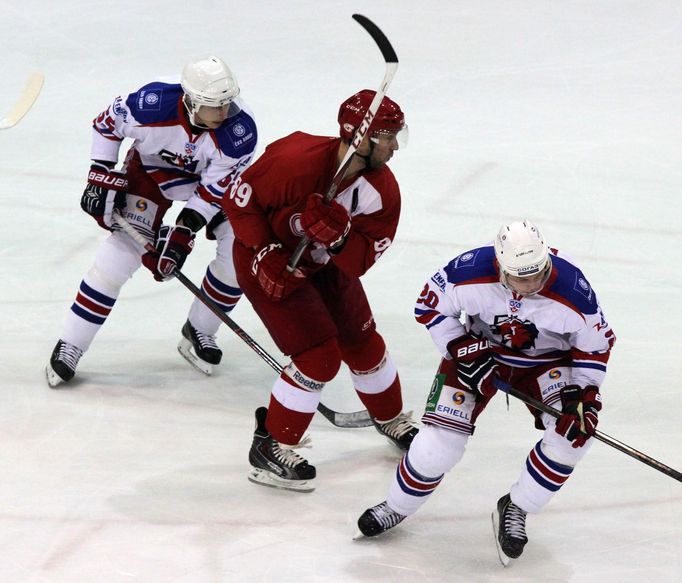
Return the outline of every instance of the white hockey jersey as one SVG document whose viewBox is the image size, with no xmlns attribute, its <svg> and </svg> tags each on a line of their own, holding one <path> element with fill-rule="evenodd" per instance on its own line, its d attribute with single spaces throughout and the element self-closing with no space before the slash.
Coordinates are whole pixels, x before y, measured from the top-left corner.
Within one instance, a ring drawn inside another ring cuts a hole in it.
<svg viewBox="0 0 682 583">
<path fill-rule="evenodd" d="M 229 185 L 252 162 L 257 142 L 257 130 L 253 116 L 240 98 L 231 103 L 228 117 L 219 128 L 194 134 L 183 110 L 183 91 L 180 84 L 155 81 L 124 97 L 116 97 L 112 104 L 93 121 L 94 132 L 90 159 L 118 163 L 119 150 L 124 137 L 133 139 L 131 149 L 136 151 L 146 172 L 154 180 L 166 199 L 188 201 L 186 206 L 199 212 L 208 222 L 220 209 L 220 202 Z"/>
<path fill-rule="evenodd" d="M 585 276 L 571 261 L 556 250 L 551 249 L 552 273 L 540 293 L 526 297 L 512 292 L 500 283 L 494 248 L 490 245 L 468 251 L 458 256 L 432 276 L 427 282 L 415 306 L 415 319 L 426 327 L 442 355 L 450 359 L 446 346 L 450 341 L 470 331 L 489 339 L 497 362 L 514 367 L 530 367 L 553 362 L 570 356 L 572 363 L 572 382 L 582 386 L 593 385 L 600 386 L 604 378 L 611 347 L 615 341 L 615 335 L 606 321 L 595 294 Z"/>
</svg>

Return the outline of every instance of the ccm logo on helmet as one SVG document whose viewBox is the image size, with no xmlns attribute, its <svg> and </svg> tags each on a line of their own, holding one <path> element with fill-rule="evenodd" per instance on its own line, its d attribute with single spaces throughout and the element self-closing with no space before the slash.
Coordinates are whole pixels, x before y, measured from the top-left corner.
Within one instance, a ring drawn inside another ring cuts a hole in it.
<svg viewBox="0 0 682 583">
<path fill-rule="evenodd" d="M 458 349 L 457 353 L 457 357 L 461 358 L 469 354 L 474 353 L 480 350 L 485 350 L 489 348 L 490 344 L 488 340 L 483 339 L 476 343 Z"/>
</svg>

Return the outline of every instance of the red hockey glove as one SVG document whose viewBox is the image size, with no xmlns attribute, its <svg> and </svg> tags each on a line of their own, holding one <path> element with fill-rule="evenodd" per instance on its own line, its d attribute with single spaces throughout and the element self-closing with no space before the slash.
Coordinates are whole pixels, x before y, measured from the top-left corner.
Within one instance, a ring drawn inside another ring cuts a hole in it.
<svg viewBox="0 0 682 583">
<path fill-rule="evenodd" d="M 268 298 L 274 301 L 278 301 L 286 297 L 306 281 L 303 272 L 298 268 L 291 272 L 287 270 L 289 255 L 283 249 L 282 245 L 278 243 L 271 243 L 260 249 L 255 255 L 251 264 L 251 271 Z"/>
<path fill-rule="evenodd" d="M 93 217 L 102 228 L 112 230 L 113 225 L 112 214 L 114 209 L 121 209 L 125 208 L 128 182 L 123 173 L 112 169 L 103 163 L 93 162 L 89 171 L 87 184 L 81 199 L 81 207 L 85 212 Z"/>
<path fill-rule="evenodd" d="M 572 448 L 582 447 L 589 437 L 593 436 L 598 422 L 598 413 L 602 407 L 601 396 L 597 386 L 590 385 L 582 389 L 577 385 L 567 385 L 561 389 L 562 414 L 556 424 L 556 432 L 572 442 Z"/>
<path fill-rule="evenodd" d="M 456 364 L 458 379 L 462 387 L 485 397 L 492 397 L 497 391 L 493 384 L 493 378 L 497 366 L 494 359 L 488 339 L 477 338 L 470 334 L 466 334 L 451 341 L 447 347 L 450 354 Z"/>
<path fill-rule="evenodd" d="M 142 262 L 154 275 L 154 279 L 158 281 L 166 281 L 172 277 L 176 269 L 181 269 L 187 257 L 193 248 L 195 235 L 192 230 L 184 226 L 164 226 L 159 229 L 154 252 L 147 252 L 142 257 Z"/>
<path fill-rule="evenodd" d="M 301 216 L 301 225 L 306 236 L 312 241 L 320 243 L 326 247 L 332 248 L 340 245 L 350 230 L 351 220 L 348 211 L 340 204 L 332 199 L 329 205 L 324 203 L 322 195 L 318 194 L 313 194 L 308 197 L 306 207 Z"/>
</svg>

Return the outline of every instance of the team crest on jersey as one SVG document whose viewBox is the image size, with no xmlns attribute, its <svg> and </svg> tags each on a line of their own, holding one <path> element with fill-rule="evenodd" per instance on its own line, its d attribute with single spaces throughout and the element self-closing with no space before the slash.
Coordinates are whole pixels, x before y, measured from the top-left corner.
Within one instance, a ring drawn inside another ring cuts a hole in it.
<svg viewBox="0 0 682 583">
<path fill-rule="evenodd" d="M 294 213 L 289 220 L 290 229 L 292 233 L 298 237 L 302 237 L 305 234 L 302 227 L 301 222 L 301 213 Z"/>
<path fill-rule="evenodd" d="M 514 316 L 498 315 L 490 329 L 492 333 L 499 336 L 503 344 L 513 349 L 521 350 L 531 348 L 535 346 L 535 341 L 538 336 L 538 331 L 536 326 L 531 322 L 527 320 L 521 320 Z"/>
</svg>

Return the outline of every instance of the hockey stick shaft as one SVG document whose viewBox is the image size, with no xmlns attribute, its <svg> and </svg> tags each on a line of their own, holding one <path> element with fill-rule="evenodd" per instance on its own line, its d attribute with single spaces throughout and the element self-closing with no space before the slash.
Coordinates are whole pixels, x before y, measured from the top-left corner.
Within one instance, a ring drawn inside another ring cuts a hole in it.
<svg viewBox="0 0 682 583">
<path fill-rule="evenodd" d="M 637 450 L 618 440 L 596 429 L 594 434 L 594 438 L 626 454 L 651 467 L 669 476 L 678 481 L 682 482 L 682 473 Z M 561 417 L 561 412 L 525 394 L 499 379 L 495 379 L 494 384 L 497 389 L 509 394 L 529 405 L 537 410 L 547 414 L 555 418 Z"/>
<path fill-rule="evenodd" d="M 39 72 L 34 72 L 28 78 L 21 95 L 7 115 L 0 120 L 0 130 L 8 129 L 16 125 L 28 112 L 36 100 L 42 88 L 44 81 L 44 75 Z"/>
<path fill-rule="evenodd" d="M 354 155 L 365 137 L 374 118 L 385 96 L 387 90 L 398 68 L 398 59 L 394 49 L 385 35 L 371 20 L 360 14 L 354 14 L 353 18 L 368 32 L 381 50 L 386 66 L 384 77 L 381 84 L 372 101 L 360 125 L 356 130 L 350 145 L 335 174 L 329 187 L 324 196 L 324 200 L 327 204 L 334 198 L 340 184 L 344 180 Z M 288 262 L 287 271 L 293 272 L 310 242 L 309 238 L 304 235 L 299 242 Z"/>
<path fill-rule="evenodd" d="M 280 375 L 284 369 L 280 364 L 210 298 L 188 278 L 180 270 L 176 269 L 174 274 L 178 281 L 196 297 L 236 334 L 276 372 Z M 348 413 L 335 412 L 319 402 L 318 411 L 335 426 L 346 428 L 365 427 L 373 425 L 367 410 Z M 120 213 L 115 213 L 115 221 L 127 234 L 147 251 L 156 253 L 155 247 L 128 222 Z"/>
</svg>

